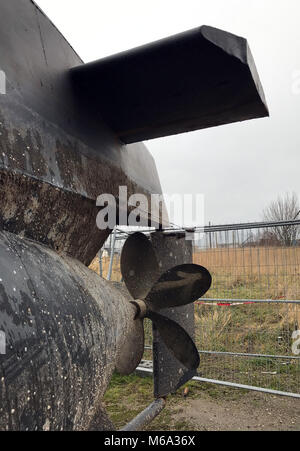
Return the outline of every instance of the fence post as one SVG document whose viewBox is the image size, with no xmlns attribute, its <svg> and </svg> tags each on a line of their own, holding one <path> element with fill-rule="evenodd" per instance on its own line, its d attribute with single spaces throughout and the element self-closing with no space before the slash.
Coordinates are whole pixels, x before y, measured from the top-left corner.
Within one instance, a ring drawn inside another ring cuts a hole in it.
<svg viewBox="0 0 300 451">
<path fill-rule="evenodd" d="M 103 253 L 102 248 L 99 252 L 99 273 L 102 278 L 103 276 L 103 260 L 102 262 Z"/>
<path fill-rule="evenodd" d="M 1 70 L 0 71 L 0 95 L 5 95 L 6 93 L 6 77 L 5 73 Z"/>
<path fill-rule="evenodd" d="M 113 236 L 111 241 L 111 245 L 110 254 L 111 252 L 110 258 L 110 262 L 108 274 L 107 279 L 109 281 L 111 280 L 113 265 L 115 249 L 115 245 L 116 239 L 117 230 L 115 227 L 113 234 Z"/>
</svg>

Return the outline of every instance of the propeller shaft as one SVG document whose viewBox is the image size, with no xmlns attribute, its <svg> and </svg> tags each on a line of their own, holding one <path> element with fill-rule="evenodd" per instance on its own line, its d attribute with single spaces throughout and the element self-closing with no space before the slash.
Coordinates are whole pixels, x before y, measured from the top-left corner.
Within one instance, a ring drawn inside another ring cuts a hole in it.
<svg viewBox="0 0 300 451">
<path fill-rule="evenodd" d="M 139 319 L 143 319 L 146 317 L 148 310 L 147 306 L 145 302 L 141 300 L 135 300 L 130 302 L 136 307 L 137 312 L 136 313 L 135 320 Z"/>
</svg>

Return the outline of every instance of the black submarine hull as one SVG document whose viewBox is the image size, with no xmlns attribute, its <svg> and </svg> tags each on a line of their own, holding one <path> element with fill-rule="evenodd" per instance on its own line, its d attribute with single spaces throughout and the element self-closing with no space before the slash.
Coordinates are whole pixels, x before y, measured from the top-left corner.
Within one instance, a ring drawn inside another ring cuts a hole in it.
<svg viewBox="0 0 300 451">
<path fill-rule="evenodd" d="M 0 330 L 5 333 L 6 355 L 0 355 L 0 430 L 67 430 L 114 429 L 101 406 L 101 401 L 111 378 L 128 337 L 134 333 L 133 320 L 136 311 L 122 292 L 77 261 L 67 256 L 58 256 L 54 251 L 39 244 L 19 238 L 7 232 L 0 232 Z M 137 343 L 139 336 L 135 330 L 135 358 L 140 359 L 139 348 L 143 353 L 143 343 Z"/>
</svg>

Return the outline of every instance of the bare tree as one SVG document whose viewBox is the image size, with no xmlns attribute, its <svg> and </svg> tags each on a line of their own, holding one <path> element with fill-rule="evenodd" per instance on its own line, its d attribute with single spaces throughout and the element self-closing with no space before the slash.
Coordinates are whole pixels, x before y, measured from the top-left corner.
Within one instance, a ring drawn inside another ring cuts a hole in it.
<svg viewBox="0 0 300 451">
<path fill-rule="evenodd" d="M 263 217 L 264 221 L 271 222 L 293 220 L 300 218 L 300 206 L 298 196 L 294 193 L 286 193 L 285 196 L 279 196 L 276 201 L 271 202 L 269 206 L 263 211 Z M 278 241 L 286 246 L 292 246 L 298 238 L 300 230 L 300 226 L 284 226 L 280 227 L 275 227 L 270 230 L 269 231 Z"/>
</svg>

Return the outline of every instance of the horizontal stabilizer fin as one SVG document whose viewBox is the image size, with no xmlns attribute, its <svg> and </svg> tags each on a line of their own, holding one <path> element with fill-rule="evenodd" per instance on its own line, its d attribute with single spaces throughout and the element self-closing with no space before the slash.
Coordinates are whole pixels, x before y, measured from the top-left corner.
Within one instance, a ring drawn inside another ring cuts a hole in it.
<svg viewBox="0 0 300 451">
<path fill-rule="evenodd" d="M 82 100 L 84 108 L 92 109 L 105 120 L 125 144 L 246 120 L 268 116 L 268 110 L 263 91 L 251 52 L 245 39 L 211 27 L 204 26 L 199 28 L 94 62 L 77 67 L 72 70 L 73 81 L 78 95 Z"/>
</svg>

